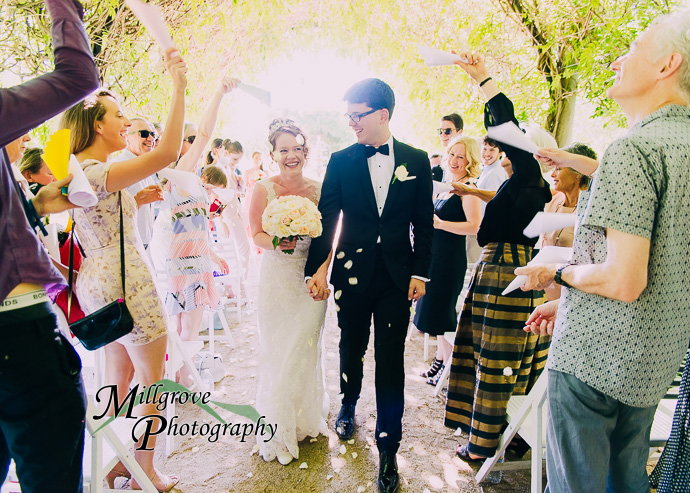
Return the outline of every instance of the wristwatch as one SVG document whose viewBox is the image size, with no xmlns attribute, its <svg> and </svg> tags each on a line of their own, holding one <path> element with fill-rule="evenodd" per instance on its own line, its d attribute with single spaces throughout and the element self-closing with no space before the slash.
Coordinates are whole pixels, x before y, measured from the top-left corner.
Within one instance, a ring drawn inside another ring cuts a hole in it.
<svg viewBox="0 0 690 493">
<path fill-rule="evenodd" d="M 554 282 L 557 284 L 567 287 L 573 287 L 570 285 L 562 279 L 562 273 L 566 267 L 567 267 L 573 264 L 567 263 L 559 267 L 556 272 L 554 278 Z"/>
</svg>

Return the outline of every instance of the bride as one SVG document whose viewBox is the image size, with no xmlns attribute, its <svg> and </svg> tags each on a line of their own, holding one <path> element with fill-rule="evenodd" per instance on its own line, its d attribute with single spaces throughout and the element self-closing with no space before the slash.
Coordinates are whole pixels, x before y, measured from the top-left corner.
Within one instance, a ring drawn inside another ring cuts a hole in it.
<svg viewBox="0 0 690 493">
<path fill-rule="evenodd" d="M 289 241 L 284 238 L 274 250 L 271 237 L 262 229 L 262 215 L 268 203 L 280 196 L 299 195 L 318 203 L 321 190 L 320 184 L 303 176 L 302 172 L 309 150 L 303 132 L 293 120 L 277 119 L 269 127 L 269 140 L 272 146 L 272 157 L 279 167 L 279 175 L 258 181 L 252 196 L 250 208 L 250 224 L 254 243 L 264 250 L 259 282 L 258 321 L 260 338 L 259 377 L 256 407 L 267 423 L 277 426 L 277 432 L 270 441 L 264 443 L 264 436 L 258 435 L 259 453 L 267 462 L 276 459 L 284 465 L 299 457 L 298 443 L 308 437 L 327 435 L 328 398 L 325 393 L 322 352 L 322 336 L 327 301 L 314 302 L 305 288 L 304 268 L 311 239 Z M 286 254 L 282 250 L 295 250 L 293 255 Z"/>
</svg>

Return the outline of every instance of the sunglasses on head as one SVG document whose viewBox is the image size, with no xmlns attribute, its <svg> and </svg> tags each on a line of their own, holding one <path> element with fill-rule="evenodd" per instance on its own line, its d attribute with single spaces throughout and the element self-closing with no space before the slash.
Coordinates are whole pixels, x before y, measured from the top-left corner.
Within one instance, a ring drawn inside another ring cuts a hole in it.
<svg viewBox="0 0 690 493">
<path fill-rule="evenodd" d="M 195 140 L 196 136 L 192 135 L 194 136 L 190 136 L 184 139 L 184 141 L 189 142 L 187 143 L 193 144 L 194 140 Z"/>
<path fill-rule="evenodd" d="M 452 133 L 453 129 L 449 128 L 439 128 L 438 131 L 439 135 L 449 135 Z"/>
<path fill-rule="evenodd" d="M 155 131 L 143 130 L 139 130 L 137 131 L 129 132 L 129 134 L 133 134 L 137 133 L 144 139 L 151 137 L 155 140 L 159 138 Z"/>
</svg>

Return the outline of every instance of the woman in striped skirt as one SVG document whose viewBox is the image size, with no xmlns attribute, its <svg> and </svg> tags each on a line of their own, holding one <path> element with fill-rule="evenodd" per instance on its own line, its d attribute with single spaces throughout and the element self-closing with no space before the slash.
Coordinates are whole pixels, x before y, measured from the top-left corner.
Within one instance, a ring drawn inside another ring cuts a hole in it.
<svg viewBox="0 0 690 493">
<path fill-rule="evenodd" d="M 495 452 L 505 419 L 508 401 L 513 393 L 525 394 L 545 365 L 550 340 L 523 331 L 524 325 L 533 309 L 544 301 L 543 292 L 517 290 L 504 296 L 500 294 L 515 277 L 513 270 L 531 260 L 536 239 L 524 237 L 523 230 L 551 198 L 549 187 L 542 177 L 540 166 L 530 153 L 502 143 L 502 148 L 512 166 L 502 162 L 513 173 L 497 192 L 486 192 L 454 184 L 459 194 L 477 196 L 488 203 L 476 238 L 483 250 L 472 276 L 457 330 L 453 353 L 445 420 L 446 426 L 460 428 L 469 435 L 469 445 L 458 446 L 456 452 L 462 459 L 477 460 L 492 456 Z M 516 121 L 512 103 L 487 75 L 483 60 L 480 56 L 467 53 L 460 55 L 471 63 L 456 62 L 479 84 L 487 100 L 485 108 L 485 123 L 487 127 Z M 539 142 L 539 147 L 556 147 L 552 137 L 550 142 Z"/>
</svg>

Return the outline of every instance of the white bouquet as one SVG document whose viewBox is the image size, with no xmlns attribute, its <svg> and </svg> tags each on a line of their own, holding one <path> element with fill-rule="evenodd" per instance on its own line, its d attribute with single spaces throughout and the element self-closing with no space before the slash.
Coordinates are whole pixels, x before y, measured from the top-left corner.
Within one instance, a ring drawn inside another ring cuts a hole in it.
<svg viewBox="0 0 690 493">
<path fill-rule="evenodd" d="M 308 237 L 314 238 L 322 235 L 321 215 L 316 205 L 306 197 L 290 195 L 280 197 L 270 202 L 264 211 L 262 217 L 262 226 L 264 231 L 273 238 L 272 242 L 275 250 L 283 238 L 291 239 Z M 285 253 L 292 254 L 295 250 L 284 250 Z"/>
</svg>

